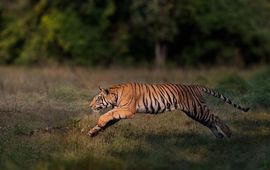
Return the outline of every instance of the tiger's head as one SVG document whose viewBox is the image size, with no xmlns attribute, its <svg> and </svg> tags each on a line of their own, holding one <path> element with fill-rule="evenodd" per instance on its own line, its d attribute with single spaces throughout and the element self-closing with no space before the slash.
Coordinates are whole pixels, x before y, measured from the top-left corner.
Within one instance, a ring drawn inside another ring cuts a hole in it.
<svg viewBox="0 0 270 170">
<path fill-rule="evenodd" d="M 90 105 L 91 109 L 95 112 L 98 112 L 103 109 L 108 107 L 115 106 L 117 102 L 117 93 L 114 92 L 110 89 L 101 88 L 99 87 L 100 92 L 94 97 L 90 103 Z"/>
</svg>

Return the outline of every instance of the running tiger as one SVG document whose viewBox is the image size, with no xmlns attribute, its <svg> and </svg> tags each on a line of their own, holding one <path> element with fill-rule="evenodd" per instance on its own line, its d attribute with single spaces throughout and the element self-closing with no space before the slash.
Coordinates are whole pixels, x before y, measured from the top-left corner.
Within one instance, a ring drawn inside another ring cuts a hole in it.
<svg viewBox="0 0 270 170">
<path fill-rule="evenodd" d="M 112 110 L 100 116 L 97 125 L 87 133 L 91 136 L 95 136 L 98 132 L 121 119 L 132 118 L 134 117 L 135 113 L 162 113 L 166 111 L 172 111 L 178 109 L 184 112 L 186 115 L 202 124 L 210 129 L 213 134 L 218 138 L 223 138 L 224 136 L 231 137 L 231 130 L 220 118 L 211 112 L 205 103 L 203 96 L 204 93 L 218 98 L 240 110 L 247 112 L 250 108 L 244 108 L 234 103 L 226 97 L 219 93 L 206 87 L 197 85 L 165 84 L 152 84 L 130 83 L 113 86 L 107 89 L 101 88 L 99 94 L 94 97 L 90 104 L 91 109 L 96 112 L 108 107 L 112 107 Z"/>
</svg>

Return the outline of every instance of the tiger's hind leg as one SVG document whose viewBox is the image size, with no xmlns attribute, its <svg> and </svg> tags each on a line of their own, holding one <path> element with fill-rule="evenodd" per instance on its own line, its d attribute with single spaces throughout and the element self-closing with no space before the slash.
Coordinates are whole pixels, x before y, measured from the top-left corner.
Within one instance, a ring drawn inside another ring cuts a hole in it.
<svg viewBox="0 0 270 170">
<path fill-rule="evenodd" d="M 214 115 L 214 119 L 213 121 L 209 127 L 213 134 L 218 138 L 223 138 L 225 136 L 230 137 L 232 133 L 230 129 L 219 117 L 215 116 Z"/>
<path fill-rule="evenodd" d="M 203 103 L 199 104 L 198 105 L 200 107 L 195 108 L 190 111 L 184 111 L 188 116 L 202 124 L 210 129 L 213 134 L 218 138 L 222 138 L 225 136 L 230 137 L 231 135 L 231 131 L 229 127 L 217 116 L 212 113 L 210 113 L 209 108 Z"/>
</svg>

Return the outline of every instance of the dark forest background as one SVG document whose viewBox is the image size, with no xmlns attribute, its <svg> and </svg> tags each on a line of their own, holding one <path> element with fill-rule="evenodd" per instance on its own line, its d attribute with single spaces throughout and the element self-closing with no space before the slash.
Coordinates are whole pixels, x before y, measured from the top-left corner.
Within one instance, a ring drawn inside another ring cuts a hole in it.
<svg viewBox="0 0 270 170">
<path fill-rule="evenodd" d="M 37 64 L 64 63 L 91 66 L 112 66 L 116 65 L 129 66 L 155 66 L 159 67 L 168 66 L 228 65 L 246 66 L 270 62 L 270 0 L 236 0 L 232 1 L 224 0 L 147 0 L 78 0 L 74 1 L 68 0 L 0 0 L 0 63 L 4 65 L 8 64 L 29 65 Z"/>
</svg>

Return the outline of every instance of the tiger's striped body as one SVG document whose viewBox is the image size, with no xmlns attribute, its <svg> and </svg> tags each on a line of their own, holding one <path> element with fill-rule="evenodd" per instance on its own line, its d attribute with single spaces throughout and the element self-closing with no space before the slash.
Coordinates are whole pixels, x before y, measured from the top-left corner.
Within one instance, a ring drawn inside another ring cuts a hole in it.
<svg viewBox="0 0 270 170">
<path fill-rule="evenodd" d="M 206 93 L 219 98 L 239 109 L 246 112 L 249 108 L 243 108 L 236 104 L 232 103 L 229 99 L 217 92 L 205 87 L 196 85 L 166 84 L 152 84 L 130 83 L 113 86 L 107 89 L 101 89 L 101 91 L 92 101 L 90 105 L 93 110 L 99 110 L 106 107 L 113 106 L 112 110 L 106 113 L 99 118 L 98 125 L 91 129 L 88 133 L 92 136 L 102 129 L 104 129 L 109 122 L 126 118 L 132 118 L 137 113 L 150 113 L 155 114 L 178 109 L 187 114 L 188 116 L 206 126 L 211 130 L 216 137 L 221 138 L 224 136 L 230 137 L 231 133 L 229 127 L 209 110 L 204 101 L 203 95 Z"/>
</svg>

